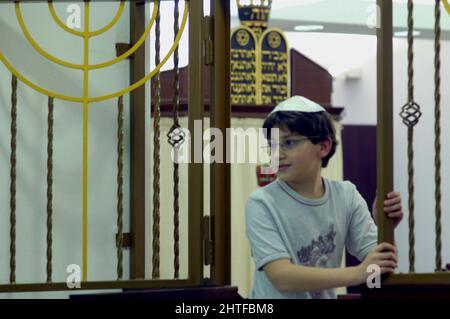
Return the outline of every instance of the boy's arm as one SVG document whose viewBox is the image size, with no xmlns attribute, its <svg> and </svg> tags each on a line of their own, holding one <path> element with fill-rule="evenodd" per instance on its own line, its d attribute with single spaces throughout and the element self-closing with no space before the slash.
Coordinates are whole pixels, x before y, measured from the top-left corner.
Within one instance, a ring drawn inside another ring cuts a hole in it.
<svg viewBox="0 0 450 319">
<path fill-rule="evenodd" d="M 317 291 L 327 289 L 340 287 L 357 285 L 363 282 L 358 266 L 354 267 L 338 268 L 326 268 L 308 267 L 294 264 L 288 259 L 278 259 L 264 266 L 264 270 L 271 282 L 277 290 L 284 293 L 289 292 Z"/>
<path fill-rule="evenodd" d="M 350 201 L 348 207 L 347 232 L 345 240 L 345 245 L 348 252 L 362 262 L 374 248 L 377 244 L 378 236 L 377 226 L 371 216 L 365 200 L 359 193 L 354 185 L 348 182 L 347 186 L 351 186 L 348 191 Z"/>
<path fill-rule="evenodd" d="M 382 243 L 369 253 L 362 263 L 357 266 L 341 268 L 326 268 L 308 267 L 294 264 L 288 259 L 279 259 L 271 262 L 264 266 L 264 270 L 267 276 L 277 290 L 281 292 L 292 292 L 315 291 L 346 286 L 352 286 L 364 283 L 370 274 L 367 270 L 369 265 L 379 265 L 381 274 L 394 272 L 397 265 L 397 258 L 396 249 L 393 245 L 386 243 Z"/>
</svg>

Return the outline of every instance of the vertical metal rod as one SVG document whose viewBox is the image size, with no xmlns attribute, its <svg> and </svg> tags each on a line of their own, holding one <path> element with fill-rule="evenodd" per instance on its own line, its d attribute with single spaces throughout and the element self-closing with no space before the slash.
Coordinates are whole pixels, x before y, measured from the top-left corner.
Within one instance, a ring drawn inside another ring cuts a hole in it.
<svg viewBox="0 0 450 319">
<path fill-rule="evenodd" d="M 11 99 L 11 144 L 10 167 L 10 283 L 12 284 L 16 282 L 16 150 L 17 120 L 17 79 L 13 74 L 11 84 L 12 88 Z"/>
<path fill-rule="evenodd" d="M 88 165 L 89 139 L 89 104 L 88 100 L 89 96 L 89 68 L 90 36 L 90 5 L 89 1 L 84 1 L 84 21 L 83 40 L 84 44 L 83 71 L 83 151 L 82 156 L 83 164 L 82 183 L 83 187 L 82 204 L 82 281 L 84 282 L 88 280 L 88 228 L 89 219 L 88 216 L 88 205 L 89 193 L 88 189 L 89 171 Z"/>
<path fill-rule="evenodd" d="M 415 210 L 414 193 L 414 125 L 408 125 L 407 134 L 408 145 L 407 149 L 408 159 L 408 215 L 409 232 L 408 236 L 409 242 L 409 272 L 415 272 L 415 218 L 414 214 Z M 414 38 L 413 33 L 414 27 L 413 10 L 414 8 L 412 0 L 408 0 L 408 103 L 407 107 L 413 105 L 414 101 L 414 53 L 413 48 Z"/>
<path fill-rule="evenodd" d="M 440 118 L 441 120 L 440 105 L 441 98 L 440 87 L 441 80 L 440 75 L 441 62 L 440 55 L 440 43 L 441 31 L 440 22 L 441 18 L 440 9 L 441 0 L 435 0 L 435 41 L 434 45 L 435 51 L 435 90 L 434 94 L 435 100 L 435 172 L 435 231 L 436 235 L 435 244 L 436 249 L 435 264 L 435 271 L 442 271 L 442 258 L 441 227 L 441 146 L 440 142 L 441 130 Z"/>
<path fill-rule="evenodd" d="M 158 71 L 155 75 L 153 84 L 155 85 L 153 127 L 154 134 L 153 171 L 153 221 L 152 234 L 153 238 L 152 245 L 152 278 L 159 278 L 160 274 L 160 197 L 160 140 L 159 142 L 160 134 L 160 72 Z M 161 15 L 160 10 L 160 6 L 158 6 L 156 19 L 155 32 L 155 65 L 160 64 L 160 21 Z"/>
<path fill-rule="evenodd" d="M 175 160 L 174 164 L 173 179 L 174 204 L 173 202 L 174 210 L 174 278 L 179 279 L 179 270 L 180 266 L 179 261 L 179 165 Z M 174 52 L 173 58 L 174 62 L 174 78 L 173 83 L 174 93 L 173 97 L 174 123 L 173 128 L 175 129 L 179 127 L 178 117 L 179 105 L 179 88 L 180 84 L 179 77 L 179 50 L 177 46 Z M 179 0 L 174 0 L 174 40 L 179 32 Z M 176 160 L 178 157 L 178 144 L 174 148 L 174 153 Z"/>
<path fill-rule="evenodd" d="M 117 120 L 118 124 L 117 135 L 117 230 L 117 277 L 120 281 L 123 277 L 123 162 L 124 140 L 124 113 L 123 96 L 120 96 L 118 100 L 118 113 Z"/>
<path fill-rule="evenodd" d="M 48 138 L 47 147 L 47 281 L 48 283 L 52 282 L 52 246 L 53 238 L 52 234 L 53 228 L 53 122 L 54 100 L 51 96 L 48 99 L 48 125 L 47 140 Z"/>
</svg>

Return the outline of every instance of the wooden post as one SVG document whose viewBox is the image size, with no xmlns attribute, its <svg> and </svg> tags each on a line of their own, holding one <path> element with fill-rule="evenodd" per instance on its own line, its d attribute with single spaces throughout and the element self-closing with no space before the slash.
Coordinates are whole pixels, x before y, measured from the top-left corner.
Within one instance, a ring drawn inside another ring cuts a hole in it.
<svg viewBox="0 0 450 319">
<path fill-rule="evenodd" d="M 130 165 L 130 229 L 131 233 L 130 268 L 130 279 L 141 279 L 145 278 L 145 200 L 147 197 L 145 185 L 145 86 L 141 86 L 130 93 Z M 140 37 L 145 29 L 145 2 L 130 2 L 130 40 L 133 45 Z M 130 83 L 134 83 L 145 76 L 145 46 L 141 46 L 131 57 L 130 62 Z"/>
<path fill-rule="evenodd" d="M 228 150 L 230 141 L 226 129 L 230 127 L 230 116 L 231 112 L 230 99 L 230 5 L 228 0 L 211 0 L 211 14 L 213 21 L 213 34 L 214 52 L 213 63 L 210 69 L 210 79 L 212 79 L 211 90 L 211 105 L 210 109 L 211 121 L 211 126 L 220 129 L 226 139 L 225 145 Z M 227 158 L 223 163 L 215 163 L 211 164 L 211 210 L 214 246 L 214 262 L 211 268 L 211 278 L 214 283 L 219 286 L 228 285 L 231 283 L 231 236 L 230 193 L 231 188 L 230 177 L 230 165 Z"/>
<path fill-rule="evenodd" d="M 394 243 L 394 228 L 393 221 L 387 218 L 383 210 L 383 202 L 389 192 L 393 190 L 393 54 L 392 45 L 393 39 L 392 34 L 393 30 L 392 23 L 392 1 L 381 0 L 377 0 L 380 18 L 380 26 L 377 26 L 377 41 L 378 39 L 377 52 L 377 190 L 378 188 L 377 207 L 378 241 L 383 242 Z"/>
<path fill-rule="evenodd" d="M 189 278 L 194 284 L 199 285 L 203 278 L 203 250 L 202 234 L 203 202 L 203 162 L 195 163 L 195 152 L 196 144 L 203 142 L 195 139 L 194 129 L 195 125 L 195 121 L 203 121 L 203 113 L 204 109 L 202 79 L 203 69 L 202 32 L 203 1 L 190 1 L 189 36 L 189 91 L 188 104 L 189 130 L 191 134 L 191 161 L 188 168 L 189 201 L 188 205 L 189 219 Z M 201 147 L 201 153 L 203 157 L 203 147 Z M 200 135 L 203 136 L 203 131 Z"/>
</svg>

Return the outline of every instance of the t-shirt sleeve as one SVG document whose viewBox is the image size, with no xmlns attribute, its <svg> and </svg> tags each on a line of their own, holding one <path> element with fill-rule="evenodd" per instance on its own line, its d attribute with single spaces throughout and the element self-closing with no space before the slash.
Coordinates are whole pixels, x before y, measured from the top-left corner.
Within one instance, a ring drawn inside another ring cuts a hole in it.
<svg viewBox="0 0 450 319">
<path fill-rule="evenodd" d="M 263 270 L 263 267 L 268 263 L 278 259 L 286 258 L 291 259 L 285 244 L 278 230 L 274 220 L 266 206 L 257 200 L 250 198 L 246 204 L 246 228 L 247 236 L 249 240 L 253 257 L 255 261 L 256 269 Z"/>
<path fill-rule="evenodd" d="M 361 261 L 365 259 L 369 252 L 375 248 L 377 244 L 377 227 L 371 216 L 366 202 L 357 190 L 355 186 L 351 183 L 350 202 L 349 221 L 348 234 L 346 240 L 346 248 L 350 253 Z"/>
</svg>

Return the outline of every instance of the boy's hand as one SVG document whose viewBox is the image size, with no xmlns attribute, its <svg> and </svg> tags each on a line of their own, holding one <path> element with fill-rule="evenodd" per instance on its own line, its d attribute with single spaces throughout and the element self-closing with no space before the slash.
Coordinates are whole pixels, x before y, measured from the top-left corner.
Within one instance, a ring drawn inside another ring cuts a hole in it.
<svg viewBox="0 0 450 319">
<path fill-rule="evenodd" d="M 389 274 L 393 273 L 397 267 L 397 251 L 396 247 L 391 244 L 387 243 L 380 243 L 375 249 L 371 251 L 360 265 L 356 268 L 358 272 L 358 277 L 361 283 L 365 283 L 368 277 L 371 273 L 367 271 L 370 264 L 374 264 L 378 265 L 381 270 L 381 274 L 389 273 Z"/>
<path fill-rule="evenodd" d="M 394 223 L 394 227 L 397 227 L 403 218 L 404 214 L 402 210 L 401 197 L 400 193 L 396 192 L 391 192 L 387 194 L 387 198 L 384 202 L 384 211 L 388 218 L 393 219 Z M 377 198 L 378 195 L 376 195 L 372 208 L 372 213 L 375 220 L 376 220 L 377 206 L 376 208 Z"/>
</svg>

